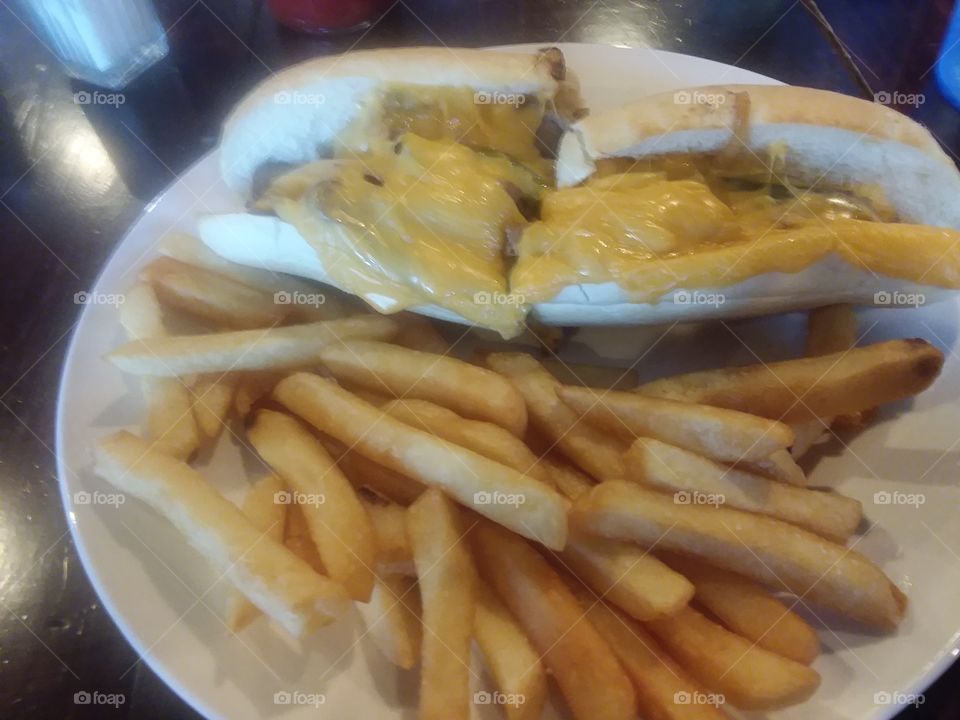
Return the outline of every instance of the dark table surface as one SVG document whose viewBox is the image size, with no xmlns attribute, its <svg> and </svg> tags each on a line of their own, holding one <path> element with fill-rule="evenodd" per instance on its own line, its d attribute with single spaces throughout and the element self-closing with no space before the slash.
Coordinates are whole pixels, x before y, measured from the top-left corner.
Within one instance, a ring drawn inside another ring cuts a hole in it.
<svg viewBox="0 0 960 720">
<path fill-rule="evenodd" d="M 172 46 L 170 55 L 124 90 L 126 101 L 120 108 L 76 105 L 72 96 L 87 87 L 65 76 L 56 59 L 21 21 L 23 10 L 12 0 L 0 0 L 0 273 L 0 389 L 0 717 L 197 717 L 143 662 L 124 674 L 138 659 L 98 601 L 77 558 L 59 501 L 54 455 L 54 418 L 58 380 L 68 341 L 80 311 L 73 294 L 90 288 L 102 265 L 144 205 L 195 160 L 215 145 L 222 117 L 247 87 L 298 59 L 360 47 L 435 44 L 474 46 L 528 42 L 591 42 L 662 48 L 738 65 L 785 81 L 869 96 L 876 92 L 922 93 L 924 104 L 902 109 L 926 124 L 953 156 L 960 150 L 959 113 L 940 96 L 931 70 L 953 3 L 948 0 L 822 0 L 820 22 L 812 3 L 777 0 L 674 1 L 630 0 L 412 0 L 397 2 L 368 33 L 327 40 L 279 29 L 259 0 L 156 0 Z M 960 666 L 956 666 L 927 691 L 924 706 L 904 712 L 902 718 L 960 719 Z M 76 706 L 72 695 L 84 687 L 125 694 L 126 702 L 117 710 Z"/>
</svg>

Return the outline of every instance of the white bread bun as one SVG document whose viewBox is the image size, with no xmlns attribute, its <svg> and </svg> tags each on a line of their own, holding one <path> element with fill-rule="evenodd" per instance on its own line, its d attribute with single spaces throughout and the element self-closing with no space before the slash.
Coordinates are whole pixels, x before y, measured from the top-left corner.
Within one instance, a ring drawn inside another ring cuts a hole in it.
<svg viewBox="0 0 960 720">
<path fill-rule="evenodd" d="M 761 159 L 775 147 L 790 179 L 824 188 L 865 184 L 880 188 L 902 221 L 960 230 L 960 172 L 924 127 L 889 107 L 829 91 L 787 86 L 732 85 L 699 87 L 655 95 L 614 110 L 590 116 L 572 126 L 561 141 L 557 167 L 558 187 L 572 187 L 591 177 L 602 158 L 640 158 L 671 153 L 713 153 L 744 146 Z M 796 273 L 765 273 L 729 286 L 713 288 L 676 288 L 657 303 L 632 303 L 628 292 L 613 282 L 573 285 L 561 291 L 550 302 L 534 305 L 534 316 L 547 325 L 647 324 L 709 318 L 734 318 L 810 308 L 840 302 L 881 306 L 892 291 L 922 297 L 926 303 L 945 297 L 949 290 L 865 272 L 832 254 Z"/>
<path fill-rule="evenodd" d="M 270 77 L 245 96 L 226 120 L 220 147 L 221 174 L 227 185 L 246 197 L 250 193 L 254 171 L 266 162 L 284 162 L 300 165 L 316 160 L 318 149 L 328 145 L 355 121 L 363 120 L 376 97 L 376 90 L 388 82 L 439 87 L 468 87 L 478 91 L 542 95 L 551 99 L 563 88 L 569 87 L 562 54 L 555 47 L 536 53 L 505 53 L 461 48 L 423 47 L 358 51 L 313 59 L 290 67 Z M 358 133 L 358 140 L 370 142 L 378 138 Z M 568 99 L 573 105 L 578 103 L 575 91 Z"/>
</svg>

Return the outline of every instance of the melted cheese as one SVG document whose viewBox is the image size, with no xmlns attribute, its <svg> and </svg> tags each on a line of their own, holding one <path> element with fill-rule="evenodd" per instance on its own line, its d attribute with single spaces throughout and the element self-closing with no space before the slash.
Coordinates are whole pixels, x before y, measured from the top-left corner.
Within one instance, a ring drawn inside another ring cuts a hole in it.
<svg viewBox="0 0 960 720">
<path fill-rule="evenodd" d="M 307 182 L 282 177 L 261 200 L 282 219 L 294 225 L 318 253 L 325 268 L 335 284 L 359 296 L 382 312 L 395 312 L 412 306 L 432 304 L 447 308 L 476 323 L 510 336 L 520 331 L 526 308 L 507 288 L 507 269 L 503 251 L 506 229 L 524 223 L 513 196 L 517 192 L 536 196 L 543 187 L 529 171 L 500 155 L 483 155 L 454 142 L 426 140 L 415 135 L 404 135 L 395 152 L 363 155 L 341 166 L 334 176 L 310 184 L 310 170 L 294 171 L 309 178 Z M 278 189 L 294 191 L 285 196 L 274 191 Z"/>
<path fill-rule="evenodd" d="M 765 272 L 796 272 L 834 252 L 856 267 L 917 282 L 955 286 L 960 276 L 960 250 L 952 247 L 960 233 L 945 229 L 895 223 L 891 212 L 866 189 L 855 194 L 812 192 L 794 188 L 769 174 L 759 178 L 753 168 L 707 168 L 699 159 L 687 157 L 644 161 L 620 160 L 602 165 L 596 175 L 581 186 L 557 191 L 544 198 L 542 219 L 527 228 L 519 244 L 519 258 L 511 273 L 511 289 L 531 302 L 547 302 L 569 284 L 615 282 L 628 292 L 634 302 L 654 302 L 673 288 L 724 287 Z"/>
</svg>

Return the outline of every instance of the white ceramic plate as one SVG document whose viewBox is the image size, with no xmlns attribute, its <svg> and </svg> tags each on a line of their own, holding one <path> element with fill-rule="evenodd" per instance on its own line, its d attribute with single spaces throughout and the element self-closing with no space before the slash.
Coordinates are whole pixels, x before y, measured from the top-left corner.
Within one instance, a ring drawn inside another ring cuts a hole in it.
<svg viewBox="0 0 960 720">
<path fill-rule="evenodd" d="M 96 439 L 116 429 L 137 426 L 143 414 L 137 381 L 122 375 L 101 356 L 124 339 L 114 307 L 104 303 L 134 282 L 136 270 L 154 255 L 157 238 L 171 229 L 192 231 L 198 214 L 236 210 L 239 202 L 218 182 L 216 156 L 205 156 L 148 208 L 115 251 L 92 291 L 95 302 L 86 307 L 71 344 L 62 378 L 57 421 L 57 444 L 62 497 L 80 557 L 106 608 L 139 654 L 179 694 L 206 716 L 228 718 L 414 718 L 417 675 L 394 670 L 362 636 L 362 625 L 355 616 L 322 631 L 301 647 L 276 635 L 263 619 L 234 637 L 220 620 L 226 587 L 168 524 L 136 501 L 108 505 L 110 488 L 91 474 L 90 448 Z M 934 387 L 913 403 L 883 409 L 874 423 L 859 436 L 826 446 L 811 473 L 815 484 L 835 486 L 862 501 L 873 528 L 857 543 L 911 597 L 910 611 L 895 636 L 868 635 L 823 612 L 805 613 L 820 629 L 825 653 L 815 662 L 824 684 L 809 703 L 770 715 L 777 718 L 886 718 L 911 694 L 920 692 L 956 657 L 960 625 L 960 536 L 957 444 L 960 425 L 960 363 L 956 362 L 958 304 L 954 300 L 917 309 L 868 311 L 860 315 L 867 340 L 921 335 L 949 353 L 945 371 Z M 797 353 L 804 326 L 800 316 L 782 316 L 724 325 L 582 332 L 573 341 L 568 357 L 617 364 L 643 356 L 642 371 L 647 376 Z M 588 105 L 600 109 L 674 87 L 724 82 L 775 82 L 744 70 L 673 53 L 592 45 L 569 45 L 562 48 L 582 80 Z M 258 466 L 240 452 L 238 440 L 227 433 L 212 457 L 202 461 L 206 475 L 236 501 Z M 876 504 L 875 492 L 923 494 L 924 504 Z M 498 710 L 477 706 L 477 717 L 498 717 Z"/>
</svg>

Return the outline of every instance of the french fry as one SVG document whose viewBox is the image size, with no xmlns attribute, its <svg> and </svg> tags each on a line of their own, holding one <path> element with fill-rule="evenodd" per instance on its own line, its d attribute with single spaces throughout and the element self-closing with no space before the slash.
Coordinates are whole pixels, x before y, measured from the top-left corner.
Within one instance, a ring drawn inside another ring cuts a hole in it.
<svg viewBox="0 0 960 720">
<path fill-rule="evenodd" d="M 181 378 L 145 378 L 143 384 L 147 407 L 147 414 L 145 435 L 152 443 L 165 452 L 178 459 L 185 460 L 190 458 L 196 451 L 200 444 L 200 434 L 193 412 L 194 395 L 188 385 Z"/>
<path fill-rule="evenodd" d="M 481 650 L 499 691 L 507 698 L 515 700 L 502 705 L 508 720 L 539 720 L 547 697 L 547 685 L 546 676 L 539 656 L 530 643 L 521 626 L 487 584 L 481 581 L 478 585 L 478 592 L 473 625 L 474 638 Z"/>
<path fill-rule="evenodd" d="M 365 338 L 388 339 L 396 330 L 396 323 L 386 316 L 365 315 L 350 318 L 292 326 L 197 335 L 150 338 L 131 341 L 107 355 L 121 371 L 139 375 L 175 377 L 189 374 L 302 367 L 318 362 L 323 348 L 331 344 L 361 337 Z"/>
<path fill-rule="evenodd" d="M 564 564 L 575 572 L 581 580 L 603 598 L 616 605 L 638 620 L 647 620 L 676 612 L 690 601 L 694 594 L 694 587 L 688 580 L 642 548 L 634 544 L 592 536 L 582 532 L 571 532 L 562 555 Z"/>
<path fill-rule="evenodd" d="M 837 304 L 809 310 L 807 317 L 807 334 L 805 346 L 805 356 L 812 357 L 827 355 L 849 349 L 855 346 L 857 339 L 857 324 L 856 317 L 851 306 L 847 304 Z"/>
<path fill-rule="evenodd" d="M 824 356 L 691 373 L 655 381 L 638 387 L 635 391 L 643 395 L 700 403 L 738 410 L 789 423 L 853 413 L 909 397 L 929 387 L 939 374 L 944 360 L 942 352 L 924 340 L 910 339 L 882 342 Z"/>
<path fill-rule="evenodd" d="M 145 378 L 142 384 L 147 410 L 145 429 L 146 436 L 165 452 L 179 459 L 189 459 L 200 445 L 200 432 L 192 410 L 193 399 L 189 379 L 167 378 Z M 128 335 L 135 341 L 150 338 L 161 338 L 167 336 L 160 304 L 152 288 L 146 284 L 140 283 L 131 288 L 120 307 L 120 320 Z"/>
<path fill-rule="evenodd" d="M 486 457 L 548 483 L 546 474 L 538 464 L 538 458 L 522 441 L 504 428 L 493 423 L 466 419 L 446 408 L 428 401 L 409 399 L 397 399 L 380 406 L 385 413 L 412 426 L 474 451 Z"/>
<path fill-rule="evenodd" d="M 215 374 L 198 376 L 193 387 L 194 396 L 193 409 L 194 417 L 198 428 L 205 437 L 212 440 L 217 438 L 225 426 L 225 422 L 232 407 L 238 381 L 235 375 L 225 373 Z"/>
<path fill-rule="evenodd" d="M 394 397 L 427 400 L 447 407 L 465 417 L 496 423 L 521 437 L 527 425 L 527 413 L 523 398 L 510 383 L 496 373 L 449 356 L 422 352 L 387 343 L 368 341 L 351 341 L 345 343 L 328 345 L 320 354 L 320 361 L 338 380 L 351 382 Z"/>
<path fill-rule="evenodd" d="M 694 583 L 696 602 L 734 632 L 781 656 L 809 665 L 820 653 L 820 642 L 814 629 L 798 615 L 771 594 L 766 588 L 732 573 L 675 554 L 666 554 L 662 559 Z"/>
<path fill-rule="evenodd" d="M 638 438 L 631 447 L 626 456 L 628 478 L 644 486 L 673 493 L 675 501 L 698 503 L 703 498 L 725 506 L 762 514 L 791 523 L 843 544 L 856 529 L 862 518 L 862 507 L 859 501 L 837 493 L 811 490 L 775 482 L 754 474 L 728 467 L 680 448 L 648 438 Z"/>
<path fill-rule="evenodd" d="M 423 632 L 421 655 L 420 720 L 468 720 L 470 716 L 469 678 L 470 650 L 476 595 L 476 572 L 465 536 L 467 530 L 456 507 L 440 490 L 433 488 L 424 493 L 407 511 L 407 526 L 421 593 Z"/>
<path fill-rule="evenodd" d="M 778 482 L 799 487 L 804 487 L 808 484 L 808 480 L 803 470 L 787 450 L 778 450 L 765 459 L 736 463 L 736 467 Z"/>
<path fill-rule="evenodd" d="M 247 417 L 256 403 L 270 394 L 277 383 L 286 375 L 282 372 L 272 371 L 256 371 L 235 374 L 237 378 L 235 391 L 233 397 L 233 407 L 237 416 L 242 419 Z"/>
<path fill-rule="evenodd" d="M 632 368 L 625 369 L 620 367 L 602 366 L 562 361 L 555 356 L 542 359 L 542 365 L 564 386 L 579 386 L 604 390 L 629 390 L 635 388 L 638 382 L 636 370 Z"/>
<path fill-rule="evenodd" d="M 282 273 L 240 265 L 223 258 L 208 248 L 199 238 L 182 233 L 171 233 L 163 239 L 159 249 L 162 254 L 194 266 L 215 272 L 245 285 L 274 294 L 278 303 L 289 304 L 290 315 L 304 322 L 328 320 L 362 312 L 364 308 L 359 300 L 333 289 Z"/>
<path fill-rule="evenodd" d="M 332 579 L 340 583 L 353 599 L 366 603 L 373 588 L 377 551 L 374 530 L 364 507 L 353 488 L 324 448 L 298 420 L 279 412 L 263 410 L 257 414 L 254 424 L 248 429 L 248 437 L 259 454 L 286 483 L 292 492 L 284 496 L 287 502 L 296 502 L 302 510 L 324 566 Z"/>
<path fill-rule="evenodd" d="M 419 615 L 418 593 L 415 579 L 396 574 L 378 574 L 369 602 L 356 605 L 365 623 L 368 635 L 387 660 L 398 667 L 410 670 L 417 664 L 421 650 L 421 621 Z"/>
<path fill-rule="evenodd" d="M 644 626 L 615 608 L 597 599 L 581 587 L 574 585 L 574 591 L 586 614 L 586 618 L 605 639 L 631 679 L 636 690 L 640 717 L 662 720 L 722 720 L 728 716 L 708 701 L 712 699 L 692 677 L 664 651 Z"/>
<path fill-rule="evenodd" d="M 550 482 L 562 495 L 571 500 L 575 499 L 588 490 L 596 484 L 587 476 L 564 460 L 547 455 L 538 459 L 539 466 L 544 470 Z"/>
<path fill-rule="evenodd" d="M 306 519 L 300 506 L 294 503 L 286 506 L 286 525 L 284 539 L 284 545 L 292 552 L 303 560 L 319 574 L 328 575 L 327 571 L 323 564 L 311 535 Z"/>
<path fill-rule="evenodd" d="M 520 353 L 496 353 L 488 356 L 486 360 L 489 367 L 507 377 L 518 389 L 526 401 L 531 424 L 544 434 L 575 464 L 598 480 L 620 477 L 624 475 L 622 455 L 627 445 L 581 420 L 576 413 L 563 403 L 557 394 L 561 384 L 532 356 Z"/>
<path fill-rule="evenodd" d="M 844 351 L 855 346 L 857 339 L 856 317 L 850 305 L 840 304 L 813 309 L 807 314 L 807 333 L 805 353 L 809 358 Z M 828 433 L 836 418 L 827 417 L 800 423 L 795 426 L 796 441 L 791 448 L 792 458 L 797 459 L 807 452 L 819 439 Z M 856 412 L 842 417 L 841 424 L 854 427 L 861 424 L 864 412 Z"/>
<path fill-rule="evenodd" d="M 399 319 L 401 323 L 400 329 L 395 339 L 396 343 L 407 348 L 439 355 L 446 355 L 450 350 L 450 345 L 439 331 L 435 323 L 426 317 L 412 313 L 404 313 Z"/>
<path fill-rule="evenodd" d="M 750 710 L 772 709 L 801 702 L 811 695 L 821 682 L 819 674 L 805 665 L 770 652 L 711 621 L 692 608 L 686 607 L 675 614 L 649 622 L 647 627 L 674 658 L 698 681 L 710 689 L 722 694 L 728 702 L 740 708 Z"/>
<path fill-rule="evenodd" d="M 96 473 L 119 489 L 145 502 L 173 523 L 195 549 L 259 608 L 292 634 L 298 636 L 333 621 L 349 608 L 349 599 L 342 586 L 317 573 L 283 546 L 256 528 L 237 507 L 227 500 L 197 472 L 184 463 L 151 447 L 148 443 L 127 432 L 122 431 L 99 441 L 96 447 Z"/>
<path fill-rule="evenodd" d="M 782 423 L 736 411 L 684 402 L 647 397 L 629 392 L 608 392 L 576 387 L 561 387 L 559 394 L 564 403 L 593 424 L 630 442 L 639 437 L 653 438 L 723 462 L 762 459 L 779 450 L 786 450 L 794 440 L 791 428 Z"/>
<path fill-rule="evenodd" d="M 286 506 L 275 502 L 275 495 L 284 490 L 284 484 L 278 476 L 270 474 L 262 478 L 251 486 L 243 500 L 241 507 L 242 512 L 257 530 L 278 543 L 282 543 L 284 538 Z M 240 631 L 261 613 L 239 590 L 234 589 L 228 597 L 226 612 L 228 627 L 235 633 Z"/>
<path fill-rule="evenodd" d="M 243 329 L 269 327 L 279 324 L 287 317 L 290 309 L 288 305 L 277 304 L 272 293 L 250 287 L 226 276 L 170 258 L 161 257 L 148 265 L 140 275 L 153 286 L 159 300 L 164 304 L 205 320 L 236 329 Z"/>
<path fill-rule="evenodd" d="M 580 720 L 632 720 L 635 716 L 635 694 L 629 678 L 614 657 L 610 648 L 593 626 L 583 619 L 582 609 L 569 588 L 543 557 L 521 538 L 489 523 L 481 522 L 474 527 L 472 534 L 474 554 L 482 576 L 496 591 L 520 624 L 559 687 L 574 717 Z"/>
<path fill-rule="evenodd" d="M 119 319 L 129 338 L 135 339 L 167 336 L 167 330 L 164 324 L 162 310 L 153 288 L 144 283 L 137 283 L 124 294 L 124 301 L 119 307 Z"/>
<path fill-rule="evenodd" d="M 377 570 L 382 575 L 415 575 L 415 569 L 405 525 L 406 512 L 404 507 L 398 504 L 375 502 L 364 500 L 363 504 L 370 519 L 376 535 L 377 555 Z"/>
<path fill-rule="evenodd" d="M 426 486 L 419 481 L 383 466 L 352 449 L 348 450 L 339 441 L 331 439 L 321 439 L 330 454 L 336 454 L 339 447 L 340 453 L 337 457 L 337 464 L 355 487 L 368 489 L 383 499 L 405 506 L 411 504 L 426 490 Z"/>
<path fill-rule="evenodd" d="M 331 380 L 307 373 L 296 373 L 281 381 L 274 390 L 272 397 L 322 432 L 331 436 L 377 463 L 428 485 L 440 487 L 459 502 L 521 534 L 555 549 L 563 548 L 566 538 L 566 500 L 550 487 L 513 469 L 400 422 L 344 390 Z"/>
<path fill-rule="evenodd" d="M 676 504 L 673 498 L 624 481 L 610 481 L 597 486 L 576 500 L 569 517 L 575 528 L 608 538 L 629 541 L 690 556 L 824 605 L 865 624 L 884 629 L 893 629 L 902 619 L 907 601 L 904 595 L 879 568 L 861 554 L 782 521 L 729 508 Z"/>
</svg>

